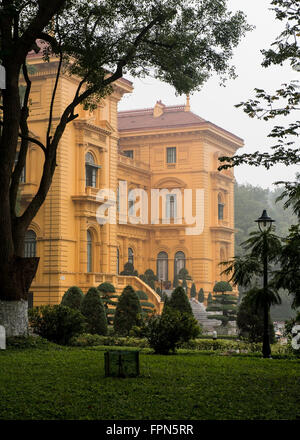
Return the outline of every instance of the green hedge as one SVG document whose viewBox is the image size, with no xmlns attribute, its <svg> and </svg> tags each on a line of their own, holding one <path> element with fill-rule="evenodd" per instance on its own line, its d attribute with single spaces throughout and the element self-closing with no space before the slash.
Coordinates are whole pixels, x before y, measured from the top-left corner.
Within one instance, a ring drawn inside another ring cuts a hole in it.
<svg viewBox="0 0 300 440">
<path fill-rule="evenodd" d="M 69 345 L 74 346 L 121 346 L 136 347 L 145 348 L 149 347 L 147 340 L 145 339 L 130 337 L 105 336 L 86 334 L 82 334 L 82 335 L 72 338 Z"/>
</svg>

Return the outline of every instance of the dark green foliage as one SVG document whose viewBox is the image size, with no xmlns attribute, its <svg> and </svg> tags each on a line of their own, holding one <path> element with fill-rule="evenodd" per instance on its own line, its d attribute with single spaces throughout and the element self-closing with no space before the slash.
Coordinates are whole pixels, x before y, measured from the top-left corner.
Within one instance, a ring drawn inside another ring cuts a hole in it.
<svg viewBox="0 0 300 440">
<path fill-rule="evenodd" d="M 81 303 L 84 297 L 84 295 L 82 291 L 79 287 L 75 286 L 72 286 L 67 290 L 63 296 L 61 303 L 61 305 L 63 305 L 71 308 L 76 310 L 80 310 Z"/>
<path fill-rule="evenodd" d="M 237 298 L 232 295 L 223 293 L 221 294 L 217 294 L 213 295 L 213 298 L 209 305 L 207 306 L 206 311 L 221 311 L 223 314 L 209 315 L 208 318 L 211 319 L 216 319 L 221 321 L 223 326 L 227 325 L 229 321 L 236 321 L 237 308 L 236 303 L 237 305 Z"/>
<path fill-rule="evenodd" d="M 156 289 L 156 293 L 161 297 L 162 297 L 162 293 L 160 287 L 157 287 Z"/>
<path fill-rule="evenodd" d="M 126 286 L 118 300 L 118 304 L 117 304 L 114 322 L 114 329 L 116 334 L 123 335 L 128 335 L 130 331 L 133 326 L 140 326 L 142 322 L 142 312 L 140 302 L 138 296 L 134 290 L 131 286 Z"/>
<path fill-rule="evenodd" d="M 186 279 L 183 279 L 182 286 L 180 286 L 186 290 L 187 293 L 187 288 L 188 290 L 187 285 Z"/>
<path fill-rule="evenodd" d="M 143 291 L 141 290 L 137 290 L 139 291 L 135 291 L 140 301 L 141 300 L 146 300 L 147 302 L 148 298 L 148 295 Z"/>
<path fill-rule="evenodd" d="M 179 283 L 178 276 L 177 274 L 174 275 L 173 284 L 173 288 L 174 288 L 178 287 Z"/>
<path fill-rule="evenodd" d="M 35 307 L 29 310 L 28 314 L 29 316 L 29 322 L 31 327 L 35 333 L 48 340 L 57 344 L 66 345 L 72 337 L 82 333 L 85 329 L 85 322 L 84 318 L 80 312 L 63 305 L 55 305 L 53 306 L 47 305 L 45 306 Z"/>
<path fill-rule="evenodd" d="M 138 276 L 138 272 L 134 269 L 134 267 L 132 263 L 127 262 L 124 266 L 124 270 L 119 274 L 121 275 L 134 276 Z"/>
<path fill-rule="evenodd" d="M 242 256 L 247 252 L 241 245 L 241 243 L 247 240 L 250 232 L 257 230 L 257 226 L 254 221 L 260 214 L 267 205 L 268 209 L 268 215 L 272 218 L 276 220 L 276 233 L 281 237 L 287 236 L 291 224 L 297 222 L 297 217 L 293 215 L 292 208 L 284 209 L 284 205 L 283 201 L 275 202 L 282 192 L 283 188 L 280 187 L 273 191 L 267 188 L 262 188 L 258 186 L 244 185 L 235 183 L 234 192 L 235 226 L 237 231 L 235 234 L 235 249 L 236 255 Z"/>
<path fill-rule="evenodd" d="M 196 289 L 196 287 L 194 283 L 193 283 L 191 287 L 190 296 L 193 298 L 197 297 L 196 296 L 196 292 L 197 294 Z"/>
<path fill-rule="evenodd" d="M 81 306 L 81 313 L 85 316 L 87 324 L 87 332 L 92 334 L 107 335 L 107 321 L 105 309 L 103 305 L 102 301 L 100 297 L 100 293 L 98 289 L 92 286 L 88 291 L 83 300 Z"/>
<path fill-rule="evenodd" d="M 232 291 L 232 287 L 231 286 L 228 282 L 224 281 L 218 281 L 214 286 L 213 291 L 216 292 L 225 292 Z"/>
<path fill-rule="evenodd" d="M 205 298 L 204 295 L 203 287 L 202 289 L 201 287 L 198 293 L 198 301 L 201 303 L 203 303 Z"/>
<path fill-rule="evenodd" d="M 154 349 L 154 352 L 158 354 L 168 354 L 170 351 L 175 352 L 176 347 L 182 342 L 195 338 L 200 334 L 200 328 L 195 318 L 188 313 L 181 313 L 173 308 L 168 307 L 161 316 L 154 316 L 150 319 L 146 328 L 146 337 L 149 343 L 149 346 Z"/>
<path fill-rule="evenodd" d="M 212 300 L 213 300 L 212 295 L 213 294 L 209 293 L 207 299 L 207 303 L 208 305 L 211 304 Z"/>
<path fill-rule="evenodd" d="M 154 273 L 152 269 L 147 269 L 144 274 L 140 275 L 140 279 L 150 286 L 154 291 L 155 289 L 155 281 L 157 281 L 157 277 Z"/>
<path fill-rule="evenodd" d="M 239 329 L 239 336 L 246 338 L 251 342 L 263 342 L 263 337 L 264 323 L 263 310 L 261 307 L 257 309 L 254 304 L 249 295 L 246 295 L 243 299 L 238 309 L 237 318 L 237 325 Z M 275 335 L 273 323 L 269 316 L 269 327 L 270 343 L 275 343 Z"/>
<path fill-rule="evenodd" d="M 188 298 L 184 290 L 181 286 L 180 286 L 173 290 L 171 297 L 168 301 L 168 306 L 182 313 L 187 313 L 191 315 L 193 315 L 191 306 Z M 165 302 L 165 306 L 166 308 L 166 304 Z"/>
<path fill-rule="evenodd" d="M 192 278 L 189 274 L 187 269 L 185 268 L 181 268 L 178 273 L 178 279 L 183 280 L 191 280 Z"/>
<path fill-rule="evenodd" d="M 105 311 L 108 325 L 113 323 L 113 316 L 115 311 L 114 307 L 118 304 L 116 300 L 113 300 L 119 297 L 118 296 L 115 292 L 115 288 L 111 283 L 105 282 L 101 284 L 97 287 L 97 288 L 100 294 L 100 295 Z M 113 307 L 109 307 L 109 306 L 113 306 Z"/>
<path fill-rule="evenodd" d="M 104 282 L 97 287 L 100 292 L 103 293 L 115 293 L 115 288 L 112 284 L 108 282 Z"/>
<path fill-rule="evenodd" d="M 290 226 L 289 235 L 284 240 L 279 260 L 281 267 L 274 272 L 274 281 L 276 288 L 283 288 L 288 290 L 293 297 L 293 302 L 292 306 L 295 308 L 300 307 L 300 227 L 298 223 L 297 225 Z"/>
</svg>

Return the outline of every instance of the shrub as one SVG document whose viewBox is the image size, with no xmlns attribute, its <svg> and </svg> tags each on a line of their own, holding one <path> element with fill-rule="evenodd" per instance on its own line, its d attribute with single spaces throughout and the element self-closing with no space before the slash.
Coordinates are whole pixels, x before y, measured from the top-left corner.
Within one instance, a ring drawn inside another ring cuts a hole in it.
<svg viewBox="0 0 300 440">
<path fill-rule="evenodd" d="M 118 300 L 115 314 L 114 323 L 114 329 L 117 334 L 124 335 L 128 335 L 131 328 L 135 325 L 140 326 L 142 322 L 142 312 L 140 302 L 138 296 L 134 290 L 131 286 L 126 286 Z"/>
<path fill-rule="evenodd" d="M 65 293 L 61 301 L 61 305 L 63 305 L 71 308 L 76 310 L 80 310 L 81 303 L 84 297 L 84 295 L 82 291 L 79 287 L 75 286 L 71 286 Z"/>
<path fill-rule="evenodd" d="M 146 337 L 149 343 L 149 346 L 154 349 L 154 352 L 158 354 L 168 354 L 170 351 L 175 352 L 176 347 L 181 343 L 190 339 L 197 337 L 200 333 L 200 329 L 197 322 L 194 317 L 187 313 L 181 313 L 177 310 L 168 307 L 161 316 L 154 316 L 150 319 L 146 328 Z"/>
<path fill-rule="evenodd" d="M 183 313 L 188 313 L 191 315 L 193 315 L 191 306 L 188 298 L 183 288 L 184 287 L 179 286 L 172 292 L 171 297 L 168 302 L 168 306 Z"/>
<path fill-rule="evenodd" d="M 108 282 L 105 282 L 101 284 L 96 288 L 102 293 L 115 293 L 115 288 L 112 284 Z"/>
<path fill-rule="evenodd" d="M 87 326 L 87 331 L 92 334 L 106 335 L 107 331 L 107 320 L 105 311 L 98 289 L 92 286 L 88 291 L 83 300 L 81 306 L 81 312 L 84 316 L 86 320 Z"/>
<path fill-rule="evenodd" d="M 196 297 L 196 288 L 194 282 L 191 287 L 190 295 L 192 298 Z"/>
<path fill-rule="evenodd" d="M 256 311 L 255 305 L 251 302 L 247 296 L 245 296 L 240 305 L 238 310 L 237 317 L 237 325 L 239 329 L 239 336 L 247 338 L 251 342 L 262 342 L 263 340 L 264 324 L 263 309 L 259 307 Z M 275 343 L 275 337 L 274 326 L 269 313 L 269 329 L 270 343 Z"/>
<path fill-rule="evenodd" d="M 104 336 L 93 334 L 95 335 L 87 334 L 81 334 L 80 336 L 74 337 L 70 340 L 70 345 L 75 346 L 110 346 L 131 347 L 148 348 L 149 346 L 147 339 L 143 339 L 132 337 Z"/>
<path fill-rule="evenodd" d="M 205 298 L 204 297 L 204 293 L 203 288 L 200 288 L 199 292 L 198 293 L 198 301 L 201 303 L 203 303 Z"/>
<path fill-rule="evenodd" d="M 83 332 L 85 327 L 84 322 L 84 318 L 80 312 L 63 305 L 55 305 L 53 306 L 47 305 L 33 308 L 29 310 L 29 322 L 31 327 L 35 333 L 48 340 L 57 344 L 66 345 L 72 337 Z"/>
<path fill-rule="evenodd" d="M 230 284 L 226 281 L 218 281 L 214 286 L 213 291 L 216 292 L 223 292 L 232 291 L 232 288 Z"/>
<path fill-rule="evenodd" d="M 138 276 L 138 273 L 135 269 L 134 271 L 134 267 L 132 263 L 127 262 L 124 266 L 124 270 L 120 273 L 120 275 L 137 276 Z"/>
</svg>

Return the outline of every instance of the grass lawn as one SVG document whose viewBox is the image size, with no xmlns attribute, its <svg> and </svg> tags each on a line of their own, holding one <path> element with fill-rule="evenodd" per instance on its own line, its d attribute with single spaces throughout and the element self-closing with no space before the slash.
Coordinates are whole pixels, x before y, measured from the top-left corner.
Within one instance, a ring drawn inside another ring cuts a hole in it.
<svg viewBox="0 0 300 440">
<path fill-rule="evenodd" d="M 226 356 L 205 353 L 181 351 L 175 356 L 151 355 L 148 350 L 142 350 L 140 356 L 141 376 L 137 378 L 104 378 L 104 352 L 108 347 L 72 348 L 66 347 L 59 349 L 10 349 L 0 352 L 0 419 L 40 419 L 45 420 L 64 419 L 68 420 L 81 419 L 111 420 L 132 419 L 142 420 L 183 419 L 215 420 L 240 419 L 300 419 L 300 361 L 291 359 L 263 359 L 259 357 L 242 355 Z"/>
</svg>

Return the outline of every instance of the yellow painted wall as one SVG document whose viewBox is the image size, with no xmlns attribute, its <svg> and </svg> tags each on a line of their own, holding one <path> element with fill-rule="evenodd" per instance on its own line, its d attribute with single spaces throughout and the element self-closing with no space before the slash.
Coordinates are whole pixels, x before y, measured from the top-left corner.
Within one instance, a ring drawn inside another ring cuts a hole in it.
<svg viewBox="0 0 300 440">
<path fill-rule="evenodd" d="M 242 144 L 236 137 L 210 124 L 190 128 L 118 132 L 117 119 L 118 103 L 124 94 L 132 91 L 132 85 L 127 80 L 120 80 L 115 84 L 113 93 L 103 101 L 93 113 L 78 108 L 79 117 L 69 124 L 60 142 L 57 157 L 57 166 L 51 187 L 45 202 L 30 227 L 37 235 L 37 254 L 40 258 L 39 268 L 31 288 L 34 294 L 34 305 L 59 303 L 66 289 L 75 284 L 85 290 L 110 277 L 122 284 L 117 275 L 117 248 L 120 256 L 119 266 L 121 271 L 128 258 L 128 247 L 133 248 L 135 267 L 140 274 L 150 267 L 156 272 L 156 255 L 162 250 L 167 252 L 169 257 L 169 281 L 174 281 L 174 256 L 177 251 L 184 251 L 186 258 L 186 265 L 196 284 L 197 292 L 201 286 L 207 295 L 212 290 L 214 282 L 220 279 L 218 264 L 221 252 L 229 259 L 234 253 L 234 231 L 233 192 L 234 178 L 231 172 L 217 172 L 217 154 L 233 154 Z M 119 181 L 128 181 L 128 188 L 142 188 L 148 192 L 150 209 L 150 188 L 203 188 L 205 192 L 205 230 L 200 236 L 186 236 L 185 225 L 153 225 L 111 224 L 99 225 L 96 219 L 96 210 L 101 204 L 96 198 L 97 191 L 104 188 L 111 188 L 116 191 Z M 56 62 L 44 63 L 37 56 L 29 61 L 37 66 L 37 71 L 32 77 L 32 88 L 33 92 L 30 116 L 30 133 L 43 142 L 47 129 L 49 106 L 57 66 Z M 29 149 L 26 166 L 26 182 L 21 185 L 23 210 L 37 190 L 43 166 L 43 151 L 33 143 Z M 53 125 L 58 124 L 58 118 L 75 93 L 79 80 L 63 75 L 59 82 L 54 109 Z M 85 186 L 85 155 L 88 151 L 92 154 L 96 164 L 102 167 L 97 171 L 97 183 L 95 188 Z M 179 161 L 173 166 L 166 164 L 166 150 L 167 146 L 176 146 Z M 87 229 L 92 234 L 92 271 L 87 273 Z M 221 192 L 225 201 L 225 221 L 219 221 L 217 214 L 217 197 Z M 134 149 L 134 160 L 121 154 L 126 149 Z M 159 300 L 149 293 L 156 305 L 159 311 Z"/>
</svg>

